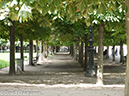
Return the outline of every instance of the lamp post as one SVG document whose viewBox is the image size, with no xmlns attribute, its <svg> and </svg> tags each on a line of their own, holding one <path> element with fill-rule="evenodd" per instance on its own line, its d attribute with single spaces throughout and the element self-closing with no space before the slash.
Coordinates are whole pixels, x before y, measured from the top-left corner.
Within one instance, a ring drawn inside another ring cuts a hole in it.
<svg viewBox="0 0 129 96">
<path fill-rule="evenodd" d="M 93 44 L 94 43 L 93 36 L 92 26 L 90 24 L 90 29 L 89 33 L 90 31 L 89 38 L 89 42 L 88 40 L 89 44 L 88 48 L 89 56 L 89 66 L 88 64 L 87 70 L 85 74 L 85 76 L 95 76 L 97 74 L 95 74 L 94 61 L 94 50 L 95 52 Z"/>
</svg>

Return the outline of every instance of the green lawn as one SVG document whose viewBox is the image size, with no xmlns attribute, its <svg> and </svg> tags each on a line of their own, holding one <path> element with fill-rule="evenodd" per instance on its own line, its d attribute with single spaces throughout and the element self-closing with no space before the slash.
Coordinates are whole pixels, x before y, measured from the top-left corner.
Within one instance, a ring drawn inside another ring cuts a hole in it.
<svg viewBox="0 0 129 96">
<path fill-rule="evenodd" d="M 0 61 L 0 69 L 6 67 L 10 66 L 9 65 L 9 61 L 1 60 Z"/>
<path fill-rule="evenodd" d="M 0 53 L 0 69 L 6 67 L 10 66 L 9 65 L 10 59 L 10 53 Z M 20 53 L 15 53 L 15 59 L 20 58 Z M 28 59 L 29 57 L 29 53 L 24 53 L 24 57 L 25 55 Z M 33 55 L 35 58 L 36 54 L 36 53 L 34 53 Z"/>
</svg>

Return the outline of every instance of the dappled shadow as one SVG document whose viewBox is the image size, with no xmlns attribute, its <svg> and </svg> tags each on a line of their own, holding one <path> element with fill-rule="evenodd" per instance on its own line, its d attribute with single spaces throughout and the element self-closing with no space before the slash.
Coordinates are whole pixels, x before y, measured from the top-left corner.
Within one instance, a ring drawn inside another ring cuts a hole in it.
<svg viewBox="0 0 129 96">
<path fill-rule="evenodd" d="M 23 72 L 16 72 L 16 76 L 2 75 L 1 73 L 0 78 L 0 82 L 3 82 L 20 83 L 39 84 L 45 84 L 49 85 L 60 84 L 81 84 L 79 83 L 88 84 L 86 83 L 95 84 L 96 82 L 96 77 L 85 77 L 84 74 L 86 73 L 77 61 L 76 61 L 68 54 L 63 55 L 62 52 L 61 54 L 57 54 L 50 57 L 49 59 L 39 63 L 39 65 L 32 66 L 26 65 L 25 66 L 25 71 Z M 125 70 L 125 66 L 121 64 L 117 64 L 108 59 L 104 59 L 104 83 L 105 85 L 118 84 L 124 84 Z M 97 59 L 95 59 L 95 64 L 97 64 Z"/>
</svg>

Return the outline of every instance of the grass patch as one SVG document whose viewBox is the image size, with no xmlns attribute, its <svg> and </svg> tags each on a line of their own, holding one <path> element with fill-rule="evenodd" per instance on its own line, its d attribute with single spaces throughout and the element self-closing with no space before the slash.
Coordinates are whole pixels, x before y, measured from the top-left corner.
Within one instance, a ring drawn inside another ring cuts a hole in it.
<svg viewBox="0 0 129 96">
<path fill-rule="evenodd" d="M 0 69 L 4 68 L 9 66 L 9 61 L 1 60 L 0 61 Z"/>
</svg>

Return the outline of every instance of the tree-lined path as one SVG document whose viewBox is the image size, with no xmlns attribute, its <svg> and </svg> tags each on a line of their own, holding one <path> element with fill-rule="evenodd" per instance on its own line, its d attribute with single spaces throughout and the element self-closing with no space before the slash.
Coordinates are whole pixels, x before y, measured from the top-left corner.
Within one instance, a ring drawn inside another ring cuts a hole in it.
<svg viewBox="0 0 129 96">
<path fill-rule="evenodd" d="M 31 66 L 27 64 L 25 64 L 25 71 L 21 73 L 19 72 L 15 72 L 17 73 L 16 76 L 11 76 L 4 74 L 3 76 L 2 72 L 6 72 L 8 75 L 8 68 L 5 68 L 0 70 L 1 74 L 0 78 L 0 82 L 6 83 L 9 82 L 19 83 L 42 84 L 46 84 L 50 85 L 57 84 L 78 84 L 83 83 L 88 84 L 86 83 L 96 84 L 96 77 L 86 77 L 84 76 L 85 72 L 81 66 L 78 62 L 79 61 L 74 60 L 68 53 L 69 52 L 58 52 L 57 54 L 48 57 L 48 60 L 45 60 L 41 62 L 38 63 L 40 64 L 33 66 Z M 114 62 L 110 59 L 104 59 L 104 84 L 107 85 L 116 84 L 120 84 L 124 85 L 125 81 L 125 66 L 121 63 L 116 63 Z M 95 59 L 95 65 L 97 62 L 95 57 Z"/>
<path fill-rule="evenodd" d="M 27 91 L 34 92 L 39 92 L 38 95 L 33 95 L 36 96 L 41 96 L 41 94 L 44 96 L 83 96 L 86 94 L 88 94 L 88 96 L 95 96 L 93 95 L 100 96 L 124 96 L 124 86 L 125 80 L 124 82 L 125 76 L 125 66 L 121 64 L 116 63 L 109 59 L 104 59 L 104 84 L 106 85 L 96 85 L 96 77 L 86 77 L 84 76 L 85 72 L 79 63 L 71 57 L 72 56 L 67 53 L 69 52 L 58 52 L 58 53 L 52 56 L 49 56 L 48 60 L 44 60 L 44 61 L 39 63 L 39 65 L 31 66 L 27 64 L 25 64 L 25 72 L 19 73 L 20 72 L 16 72 L 16 75 L 12 76 L 10 76 L 7 74 L 2 74 L 1 72 L 0 79 L 0 92 L 5 92 L 7 89 L 9 93 L 10 92 L 19 92 L 17 91 L 25 92 L 23 91 L 29 92 Z M 0 71 L 8 72 L 8 68 L 6 68 Z M 2 93 L 0 93 L 0 96 L 1 96 Z M 30 95 L 26 95 L 24 96 L 28 96 Z M 96 60 L 95 63 L 96 65 Z M 13 87 L 12 85 L 13 83 Z"/>
</svg>

